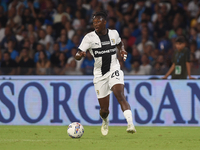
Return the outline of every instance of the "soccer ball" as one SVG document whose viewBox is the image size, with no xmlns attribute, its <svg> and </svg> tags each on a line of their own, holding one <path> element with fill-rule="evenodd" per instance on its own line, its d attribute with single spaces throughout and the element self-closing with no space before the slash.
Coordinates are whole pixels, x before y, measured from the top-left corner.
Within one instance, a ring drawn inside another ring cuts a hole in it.
<svg viewBox="0 0 200 150">
<path fill-rule="evenodd" d="M 78 138 L 82 137 L 83 133 L 84 135 L 84 130 L 83 126 L 79 123 L 78 122 L 75 122 L 71 123 L 68 127 L 67 131 L 69 136 L 72 138 Z"/>
</svg>

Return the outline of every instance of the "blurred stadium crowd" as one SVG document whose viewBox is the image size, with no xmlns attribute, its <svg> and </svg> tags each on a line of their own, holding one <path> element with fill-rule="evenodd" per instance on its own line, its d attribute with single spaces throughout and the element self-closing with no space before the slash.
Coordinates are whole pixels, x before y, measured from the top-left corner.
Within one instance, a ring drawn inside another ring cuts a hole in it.
<svg viewBox="0 0 200 150">
<path fill-rule="evenodd" d="M 88 52 L 86 57 L 80 61 L 73 59 L 78 47 L 84 35 L 93 30 L 92 23 L 92 16 L 95 11 L 106 10 L 108 14 L 107 27 L 111 29 L 115 29 L 119 32 L 122 39 L 129 54 L 125 62 L 119 57 L 121 68 L 126 75 L 163 75 L 167 72 L 171 65 L 172 56 L 175 49 L 174 42 L 176 37 L 182 35 L 186 36 L 188 40 L 187 44 L 190 50 L 191 68 L 191 75 L 200 75 L 200 0 L 147 0 L 149 1 L 141 0 L 0 0 L 0 74 L 9 75 L 83 75 L 92 75 L 94 60 Z"/>
</svg>

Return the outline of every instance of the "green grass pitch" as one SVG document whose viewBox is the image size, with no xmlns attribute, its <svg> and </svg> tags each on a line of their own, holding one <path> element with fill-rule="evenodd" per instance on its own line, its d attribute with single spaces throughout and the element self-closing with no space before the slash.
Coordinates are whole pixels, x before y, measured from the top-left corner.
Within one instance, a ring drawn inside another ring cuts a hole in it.
<svg viewBox="0 0 200 150">
<path fill-rule="evenodd" d="M 84 126 L 85 132 L 82 138 L 78 139 L 73 139 L 68 136 L 67 131 L 67 126 L 0 126 L 0 150 L 200 150 L 200 127 L 136 127 L 138 133 L 132 134 L 126 133 L 126 126 L 115 126 L 109 127 L 109 132 L 107 136 L 102 136 L 100 130 L 100 126 Z"/>
</svg>

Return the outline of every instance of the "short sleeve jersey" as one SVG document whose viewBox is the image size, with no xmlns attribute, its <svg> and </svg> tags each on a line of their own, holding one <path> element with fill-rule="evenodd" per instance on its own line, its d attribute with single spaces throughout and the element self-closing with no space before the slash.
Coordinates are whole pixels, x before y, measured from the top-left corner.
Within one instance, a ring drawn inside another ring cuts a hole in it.
<svg viewBox="0 0 200 150">
<path fill-rule="evenodd" d="M 81 43 L 79 47 L 80 50 L 85 52 L 88 50 L 94 58 L 94 60 L 95 60 L 93 73 L 95 77 L 100 77 L 107 73 L 107 72 L 116 70 L 120 69 L 120 65 L 118 60 L 117 57 L 117 45 L 120 44 L 121 40 L 117 31 L 115 30 L 108 29 L 106 35 L 99 36 L 95 31 L 86 34 Z"/>
<path fill-rule="evenodd" d="M 172 73 L 172 79 L 186 79 L 187 77 L 187 71 L 186 62 L 190 62 L 190 51 L 189 49 L 185 47 L 184 49 L 180 51 L 176 50 L 173 56 L 172 62 L 175 64 L 175 69 Z M 174 73 L 176 72 L 176 67 L 179 66 L 180 66 L 181 70 L 181 73 L 179 74 Z"/>
</svg>

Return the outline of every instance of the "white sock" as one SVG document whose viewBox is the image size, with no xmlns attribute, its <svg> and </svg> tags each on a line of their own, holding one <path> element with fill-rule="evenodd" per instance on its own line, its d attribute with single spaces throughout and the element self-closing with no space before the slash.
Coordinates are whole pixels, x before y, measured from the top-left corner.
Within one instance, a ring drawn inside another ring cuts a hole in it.
<svg viewBox="0 0 200 150">
<path fill-rule="evenodd" d="M 128 124 L 133 124 L 132 114 L 131 110 L 125 110 L 123 113 L 126 119 Z"/>
<path fill-rule="evenodd" d="M 106 119 L 105 117 L 105 119 L 101 117 L 102 120 L 107 121 L 108 121 L 108 115 Z"/>
</svg>

